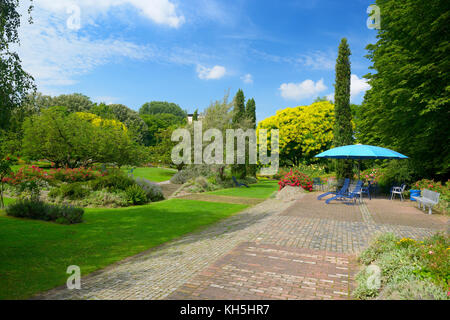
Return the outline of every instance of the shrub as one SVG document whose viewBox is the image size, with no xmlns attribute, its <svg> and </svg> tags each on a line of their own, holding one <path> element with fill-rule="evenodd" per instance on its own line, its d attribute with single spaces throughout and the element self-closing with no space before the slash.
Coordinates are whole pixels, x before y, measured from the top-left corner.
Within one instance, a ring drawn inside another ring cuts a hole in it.
<svg viewBox="0 0 450 320">
<path fill-rule="evenodd" d="M 446 293 L 439 287 L 430 280 L 422 280 L 415 277 L 413 277 L 401 282 L 394 282 L 385 287 L 381 292 L 378 299 L 383 300 L 447 300 L 448 298 Z"/>
<path fill-rule="evenodd" d="M 84 206 L 99 207 L 125 207 L 129 205 L 127 199 L 127 194 L 123 191 L 117 191 L 113 193 L 109 192 L 106 190 L 102 190 L 98 191 L 94 191 L 89 194 L 90 195 L 79 203 Z"/>
<path fill-rule="evenodd" d="M 51 169 L 49 172 L 49 176 L 50 178 L 58 181 L 70 183 L 73 182 L 83 182 L 92 180 L 102 176 L 106 175 L 106 173 L 102 173 L 95 171 L 91 168 L 86 168 L 82 167 L 80 168 L 76 168 L 72 169 L 68 168 L 62 169 L 61 168 L 55 169 Z"/>
<path fill-rule="evenodd" d="M 55 188 L 50 191 L 49 196 L 49 197 L 54 198 L 59 197 L 71 200 L 77 200 L 85 198 L 89 194 L 89 190 L 87 185 L 86 185 L 82 182 L 75 182 L 77 183 L 63 184 L 58 188 Z"/>
<path fill-rule="evenodd" d="M 129 204 L 136 205 L 140 205 L 144 204 L 148 202 L 147 194 L 146 193 L 140 186 L 135 184 L 128 187 L 125 192 L 127 196 L 127 200 Z"/>
<path fill-rule="evenodd" d="M 56 223 L 65 224 L 72 224 L 81 223 L 82 221 L 82 217 L 84 213 L 83 209 L 68 205 L 63 205 L 61 206 L 52 206 L 55 213 L 54 213 L 57 218 L 55 221 Z"/>
<path fill-rule="evenodd" d="M 65 205 L 56 205 L 48 204 L 42 201 L 28 200 L 18 200 L 6 208 L 6 214 L 10 216 L 40 220 L 49 221 L 54 221 L 61 224 L 73 224 L 82 222 L 82 217 L 84 213 L 83 209 Z"/>
<path fill-rule="evenodd" d="M 193 165 L 179 171 L 170 179 L 171 183 L 176 184 L 183 184 L 187 182 L 189 180 L 197 177 L 202 176 L 206 178 L 213 176 L 217 174 L 214 170 L 212 166 L 204 165 Z"/>
<path fill-rule="evenodd" d="M 153 202 L 164 200 L 164 197 L 163 192 L 161 186 L 146 179 L 142 178 L 138 178 L 135 180 L 137 184 L 138 185 L 144 190 L 146 194 L 148 199 Z"/>
<path fill-rule="evenodd" d="M 365 267 L 357 276 L 358 286 L 353 293 L 356 298 L 363 299 L 374 298 L 380 294 L 380 299 L 436 299 L 447 298 L 447 292 L 449 287 L 450 269 L 450 239 L 448 235 L 437 234 L 422 241 L 418 241 L 408 238 L 399 239 L 392 234 L 384 234 L 374 239 L 368 248 L 361 253 L 358 260 L 365 265 L 374 264 L 381 269 L 381 290 L 370 289 L 367 284 L 368 275 Z"/>
<path fill-rule="evenodd" d="M 307 175 L 300 172 L 296 170 L 295 171 L 291 170 L 279 181 L 279 190 L 283 189 L 286 186 L 302 187 L 304 189 L 308 191 L 312 191 L 313 187 L 313 182 Z"/>
<path fill-rule="evenodd" d="M 131 178 L 127 176 L 123 172 L 119 171 L 115 171 L 107 175 L 99 177 L 96 179 L 91 181 L 90 184 L 91 188 L 95 191 L 99 191 L 100 190 L 105 189 L 111 192 L 119 191 L 120 190 L 125 191 L 129 187 L 135 184 L 135 181 Z"/>
</svg>

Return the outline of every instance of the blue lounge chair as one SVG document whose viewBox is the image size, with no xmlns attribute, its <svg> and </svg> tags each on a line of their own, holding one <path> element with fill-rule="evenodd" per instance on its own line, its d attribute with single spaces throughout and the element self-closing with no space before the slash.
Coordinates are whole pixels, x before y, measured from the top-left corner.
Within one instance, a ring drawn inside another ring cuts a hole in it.
<svg viewBox="0 0 450 320">
<path fill-rule="evenodd" d="M 327 199 L 325 203 L 328 204 L 332 201 L 335 200 L 343 200 L 345 199 L 352 200 L 355 202 L 358 197 L 361 202 L 361 191 L 363 182 L 359 180 L 351 192 L 346 192 L 342 194 L 337 194 L 336 196 L 329 199 Z"/>
<path fill-rule="evenodd" d="M 246 184 L 238 182 L 235 176 L 232 176 L 233 181 L 236 187 L 239 187 L 244 186 L 248 188 L 250 187 Z"/>
<path fill-rule="evenodd" d="M 342 187 L 340 190 L 327 192 L 318 196 L 317 199 L 320 200 L 324 197 L 331 194 L 336 195 L 340 194 L 344 194 L 349 190 L 347 190 L 349 186 L 350 182 L 350 179 L 348 178 L 346 178 Z"/>
</svg>

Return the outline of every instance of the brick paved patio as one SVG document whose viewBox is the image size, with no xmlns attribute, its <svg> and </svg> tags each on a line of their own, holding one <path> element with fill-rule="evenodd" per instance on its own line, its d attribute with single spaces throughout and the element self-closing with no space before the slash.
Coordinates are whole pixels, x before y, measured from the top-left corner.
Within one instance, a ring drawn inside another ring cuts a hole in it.
<svg viewBox="0 0 450 320">
<path fill-rule="evenodd" d="M 356 254 L 365 248 L 372 237 L 380 232 L 393 232 L 398 235 L 419 239 L 431 235 L 439 230 L 448 230 L 449 219 L 443 216 L 428 215 L 417 209 L 412 203 L 379 199 L 367 200 L 361 205 L 349 205 L 339 202 L 328 205 L 316 199 L 317 193 L 312 193 L 295 202 L 282 202 L 271 198 L 235 216 L 220 222 L 200 232 L 188 235 L 180 239 L 107 268 L 82 279 L 82 290 L 70 291 L 64 288 L 57 288 L 37 297 L 41 299 L 348 299 L 354 284 L 353 279 L 357 269 L 355 262 Z"/>
</svg>

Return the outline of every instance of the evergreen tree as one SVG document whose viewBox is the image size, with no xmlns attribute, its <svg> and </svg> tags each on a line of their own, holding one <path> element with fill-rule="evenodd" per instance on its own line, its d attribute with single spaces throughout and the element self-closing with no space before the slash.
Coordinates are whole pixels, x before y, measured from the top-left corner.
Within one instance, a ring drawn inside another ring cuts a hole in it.
<svg viewBox="0 0 450 320">
<path fill-rule="evenodd" d="M 234 99 L 234 106 L 232 122 L 233 124 L 233 128 L 237 129 L 241 128 L 242 129 L 246 129 L 242 127 L 242 120 L 246 117 L 245 102 L 245 97 L 243 91 L 239 89 Z M 236 164 L 237 156 L 237 142 L 235 139 L 235 164 L 232 165 L 232 174 L 238 178 L 241 179 L 245 178 L 247 173 L 245 164 Z"/>
<path fill-rule="evenodd" d="M 198 110 L 197 108 L 194 112 L 193 117 L 193 121 L 198 121 Z"/>
<path fill-rule="evenodd" d="M 245 111 L 245 97 L 243 91 L 239 89 L 234 99 L 234 111 L 232 123 L 238 128 L 241 121 L 244 117 L 246 112 Z"/>
<path fill-rule="evenodd" d="M 251 129 L 256 129 L 256 107 L 255 100 L 252 98 L 247 101 L 246 108 L 246 116 L 247 118 L 250 122 Z M 256 177 L 257 169 L 257 165 L 255 164 L 251 164 L 247 163 L 247 172 L 249 176 Z M 248 155 L 247 154 L 246 159 L 248 159 Z"/>
<path fill-rule="evenodd" d="M 352 118 L 350 104 L 350 95 L 351 75 L 350 58 L 351 52 L 346 38 L 343 38 L 339 46 L 336 64 L 335 95 L 335 116 L 334 139 L 333 143 L 335 147 L 353 144 L 353 135 Z M 336 161 L 337 178 L 349 178 L 353 176 L 352 168 L 353 164 L 351 160 L 340 160 Z"/>
</svg>

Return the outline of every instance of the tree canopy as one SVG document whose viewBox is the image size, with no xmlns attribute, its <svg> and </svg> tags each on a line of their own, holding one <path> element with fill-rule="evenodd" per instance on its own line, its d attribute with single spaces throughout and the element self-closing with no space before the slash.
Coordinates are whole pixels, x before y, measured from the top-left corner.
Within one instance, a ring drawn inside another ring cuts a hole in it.
<svg viewBox="0 0 450 320">
<path fill-rule="evenodd" d="M 364 101 L 359 111 L 359 121 L 358 139 L 363 143 L 379 145 L 391 148 L 410 157 L 414 170 L 418 176 L 448 178 L 450 158 L 449 148 L 450 144 L 450 132 L 447 128 L 450 121 L 449 105 L 450 99 L 450 48 L 449 27 L 450 13 L 448 1 L 440 0 L 429 2 L 418 0 L 399 1 L 393 0 L 377 0 L 376 4 L 380 7 L 382 16 L 381 28 L 378 32 L 376 44 L 367 45 L 368 56 L 372 61 L 373 72 L 367 75 L 371 89 L 366 92 Z"/>
<path fill-rule="evenodd" d="M 151 101 L 153 102 L 148 102 L 146 103 L 140 108 L 139 113 L 140 115 L 151 114 L 161 114 L 163 113 L 168 114 L 172 114 L 180 118 L 180 119 L 184 118 L 183 119 L 187 117 L 187 115 L 186 111 L 182 110 L 180 106 L 174 103 L 165 102 L 161 101 Z"/>
<path fill-rule="evenodd" d="M 286 165 L 297 165 L 301 163 L 307 163 L 314 162 L 313 157 L 317 154 L 330 148 L 333 142 L 334 110 L 334 106 L 328 101 L 314 103 L 308 106 L 300 106 L 293 108 L 287 108 L 279 111 L 273 116 L 259 122 L 257 130 L 268 129 L 268 142 L 270 146 L 270 129 L 279 129 L 279 135 L 280 163 Z"/>
<path fill-rule="evenodd" d="M 12 112 L 21 105 L 24 99 L 30 91 L 35 90 L 34 80 L 30 74 L 23 70 L 20 59 L 17 52 L 11 50 L 10 45 L 15 45 L 19 44 L 18 28 L 20 27 L 20 20 L 21 16 L 18 11 L 19 4 L 19 0 L 2 0 L 0 3 L 0 130 L 6 129 L 9 125 Z M 29 13 L 33 7 L 30 5 Z"/>
<path fill-rule="evenodd" d="M 106 163 L 113 163 L 118 165 L 135 164 L 141 160 L 137 144 L 133 141 L 124 125 L 117 120 L 103 119 L 95 115 L 87 113 L 69 113 L 65 107 L 53 107 L 42 110 L 40 115 L 35 115 L 26 119 L 24 123 L 23 154 L 33 159 L 46 159 L 53 162 L 58 166 L 65 166 L 70 167 L 85 166 L 95 162 Z"/>
</svg>

